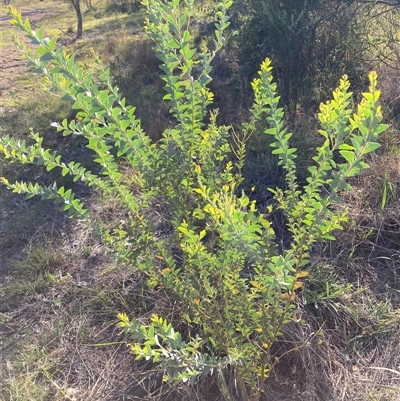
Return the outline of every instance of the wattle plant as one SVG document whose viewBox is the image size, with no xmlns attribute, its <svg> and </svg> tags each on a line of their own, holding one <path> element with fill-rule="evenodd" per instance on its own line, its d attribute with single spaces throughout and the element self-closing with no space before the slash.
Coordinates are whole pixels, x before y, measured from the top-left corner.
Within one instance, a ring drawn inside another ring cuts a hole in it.
<svg viewBox="0 0 400 401">
<path fill-rule="evenodd" d="M 134 108 L 128 105 L 113 84 L 108 69 L 97 76 L 88 73 L 52 39 L 45 38 L 41 30 L 35 32 L 14 8 L 9 10 L 15 24 L 36 47 L 34 51 L 17 39 L 17 44 L 36 72 L 44 75 L 51 84 L 51 90 L 62 94 L 77 112 L 76 119 L 53 124 L 62 134 L 83 136 L 100 170 L 91 171 L 77 162 L 65 163 L 57 152 L 42 147 L 42 138 L 37 134 L 31 133 L 32 144 L 15 140 L 9 134 L 0 138 L 0 152 L 11 162 L 42 165 L 48 170 L 59 169 L 61 176 L 69 175 L 76 181 L 82 181 L 106 199 L 113 199 L 128 217 L 118 225 L 103 225 L 100 230 L 103 240 L 121 260 L 147 277 L 149 286 L 162 288 L 178 303 L 182 320 L 198 334 L 184 338 L 164 317 L 153 315 L 149 321 L 120 314 L 118 324 L 131 338 L 131 349 L 136 358 L 152 359 L 164 371 L 165 379 L 175 383 L 194 379 L 201 374 L 216 374 L 225 399 L 234 399 L 237 391 L 244 400 L 259 400 L 267 377 L 274 364 L 271 346 L 282 333 L 282 327 L 293 319 L 295 291 L 303 285 L 301 279 L 307 275 L 310 247 L 318 241 L 334 238 L 334 233 L 346 219 L 345 213 L 336 213 L 331 205 L 340 200 L 340 191 L 352 189 L 346 180 L 369 166 L 361 159 L 378 147 L 378 135 L 387 128 L 382 122 L 376 73 L 370 73 L 370 87 L 354 114 L 351 108 L 349 82 L 344 76 L 331 101 L 321 105 L 319 116 L 323 144 L 317 148 L 305 187 L 299 187 L 296 176 L 296 149 L 290 147 L 290 134 L 284 127 L 284 111 L 280 108 L 269 59 L 262 63 L 258 78 L 252 82 L 255 97 L 250 120 L 242 125 L 242 138 L 235 149 L 231 148 L 231 128 L 217 124 L 217 113 L 209 110 L 214 96 L 208 88 L 213 58 L 224 42 L 224 31 L 229 25 L 227 13 L 232 1 L 225 0 L 220 3 L 216 15 L 214 48 L 196 52 L 190 30 L 193 0 L 145 0 L 148 16 L 145 25 L 146 32 L 154 40 L 165 84 L 164 97 L 176 122 L 175 127 L 165 131 L 158 144 L 152 143 L 141 127 Z M 272 153 L 278 156 L 286 181 L 285 189 L 272 188 L 276 206 L 260 207 L 238 188 L 244 179 L 241 172 L 245 161 L 246 141 L 262 119 L 268 124 L 264 134 L 273 136 Z M 3 176 L 0 181 L 14 192 L 53 200 L 72 216 L 91 220 L 90 210 L 69 188 L 25 182 L 11 182 Z M 284 249 L 279 248 L 269 216 L 274 207 L 279 208 L 285 217 L 291 236 L 290 244 Z M 156 199 L 170 210 L 164 217 L 172 229 L 163 239 L 155 234 L 157 227 L 151 216 Z M 226 381 L 228 372 L 234 372 L 237 389 L 231 391 Z M 130 165 L 131 177 L 125 176 L 126 165 Z"/>
</svg>

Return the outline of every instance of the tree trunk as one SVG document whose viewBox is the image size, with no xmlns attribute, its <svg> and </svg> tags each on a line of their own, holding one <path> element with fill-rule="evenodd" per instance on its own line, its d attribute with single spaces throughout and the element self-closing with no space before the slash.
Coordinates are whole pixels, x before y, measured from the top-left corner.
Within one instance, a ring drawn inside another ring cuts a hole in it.
<svg viewBox="0 0 400 401">
<path fill-rule="evenodd" d="M 81 9 L 80 4 L 80 0 L 71 0 L 71 2 L 76 12 L 77 18 L 77 31 L 76 38 L 78 39 L 82 37 L 83 31 L 83 21 Z"/>
</svg>

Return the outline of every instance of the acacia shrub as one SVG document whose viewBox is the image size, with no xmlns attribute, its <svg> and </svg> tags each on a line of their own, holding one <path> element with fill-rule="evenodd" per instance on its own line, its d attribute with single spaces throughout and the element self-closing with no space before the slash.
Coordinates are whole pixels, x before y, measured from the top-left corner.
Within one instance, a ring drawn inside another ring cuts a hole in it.
<svg viewBox="0 0 400 401">
<path fill-rule="evenodd" d="M 85 75 L 83 68 L 52 39 L 44 37 L 41 30 L 35 32 L 16 10 L 11 9 L 12 21 L 37 46 L 33 50 L 22 41 L 16 41 L 34 71 L 45 76 L 51 84 L 51 90 L 62 94 L 77 112 L 76 118 L 53 124 L 61 133 L 85 138 L 99 170 L 92 170 L 75 161 L 66 162 L 56 151 L 44 148 L 42 136 L 31 133 L 32 145 L 8 135 L 0 137 L 0 152 L 11 162 L 39 165 L 86 184 L 106 199 L 112 199 L 125 213 L 125 218 L 115 224 L 102 225 L 91 218 L 91 210 L 69 187 L 18 181 L 11 182 L 4 176 L 0 180 L 11 191 L 54 201 L 73 217 L 87 219 L 97 225 L 103 241 L 119 259 L 143 274 L 151 288 L 163 288 L 179 306 L 181 321 L 188 329 L 185 337 L 163 317 L 155 314 L 149 319 L 119 314 L 119 325 L 131 338 L 131 350 L 137 358 L 151 359 L 163 371 L 166 380 L 176 383 L 195 380 L 200 374 L 214 374 L 226 399 L 235 399 L 238 392 L 243 400 L 259 400 L 266 380 L 276 362 L 270 348 L 282 332 L 282 327 L 294 318 L 296 290 L 302 287 L 302 279 L 308 275 L 309 250 L 318 241 L 334 239 L 334 233 L 346 219 L 346 212 L 335 213 L 331 205 L 340 199 L 340 191 L 352 189 L 347 180 L 368 167 L 362 158 L 379 147 L 378 136 L 387 128 L 382 122 L 376 73 L 370 73 L 370 85 L 356 111 L 352 110 L 348 78 L 344 76 L 330 101 L 320 106 L 319 118 L 322 143 L 316 148 L 305 186 L 301 187 L 297 181 L 296 149 L 290 146 L 291 133 L 284 126 L 284 111 L 279 105 L 277 86 L 273 81 L 271 61 L 266 58 L 252 84 L 254 98 L 249 120 L 242 124 L 235 146 L 231 146 L 231 127 L 218 124 L 218 112 L 209 110 L 214 96 L 209 89 L 212 60 L 225 42 L 225 31 L 229 24 L 227 11 L 233 2 L 224 0 L 218 6 L 215 15 L 214 47 L 197 52 L 192 43 L 191 22 L 194 0 L 146 0 L 147 16 L 145 27 L 160 59 L 165 93 L 164 98 L 176 123 L 174 127 L 166 129 L 158 144 L 153 143 L 143 130 L 133 107 L 128 105 L 112 82 L 109 71 Z M 247 141 L 261 123 L 265 126 L 264 134 L 271 137 L 272 154 L 277 155 L 286 183 L 286 188 L 269 188 L 275 201 L 266 207 L 260 207 L 239 189 L 242 183 Z M 152 213 L 155 200 L 164 203 L 170 212 L 164 217 L 171 229 L 169 235 L 159 237 Z M 284 216 L 292 240 L 280 247 L 270 217 L 274 209 Z M 227 376 L 233 372 L 238 387 L 231 389 L 227 383 Z M 130 166 L 131 176 L 126 175 L 126 165 Z"/>
</svg>

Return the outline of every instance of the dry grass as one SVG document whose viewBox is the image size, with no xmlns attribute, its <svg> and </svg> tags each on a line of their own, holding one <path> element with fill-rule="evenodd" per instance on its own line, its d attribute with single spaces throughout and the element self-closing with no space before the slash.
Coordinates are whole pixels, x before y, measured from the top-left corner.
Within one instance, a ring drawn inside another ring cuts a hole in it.
<svg viewBox="0 0 400 401">
<path fill-rule="evenodd" d="M 127 268 L 117 267 L 105 254 L 103 248 L 90 233 L 89 227 L 81 221 L 75 223 L 59 215 L 47 215 L 47 225 L 43 226 L 43 217 L 39 228 L 32 226 L 30 238 L 19 257 L 13 257 L 5 268 L 1 285 L 2 306 L 0 311 L 2 348 L 1 368 L 4 379 L 2 395 L 10 400 L 63 400 L 68 388 L 77 390 L 76 400 L 87 398 L 101 400 L 121 399 L 125 389 L 123 382 L 134 366 L 115 330 L 115 316 L 121 309 L 130 312 L 136 308 L 131 304 L 136 297 L 129 297 L 130 292 L 134 293 L 138 281 L 135 273 Z"/>
<path fill-rule="evenodd" d="M 320 346 L 312 346 L 312 352 L 324 363 L 309 375 L 317 382 L 327 384 L 331 394 L 327 399 L 340 400 L 399 400 L 400 376 L 389 370 L 398 371 L 400 366 L 399 332 L 400 316 L 398 309 L 400 298 L 399 266 L 400 232 L 399 198 L 400 192 L 399 182 L 400 174 L 398 155 L 372 156 L 369 162 L 371 168 L 352 181 L 354 191 L 344 196 L 344 206 L 348 209 L 349 221 L 343 232 L 337 234 L 337 241 L 331 244 L 329 248 L 318 252 L 322 260 L 315 263 L 313 268 L 320 272 L 320 278 L 314 274 L 309 283 L 309 289 L 318 288 L 319 298 L 314 307 L 310 306 L 314 316 L 308 315 L 304 320 L 319 323 L 308 331 L 316 333 L 318 328 L 324 333 Z M 329 278 L 334 274 L 333 285 Z M 305 302 L 310 304 L 305 292 Z"/>
</svg>

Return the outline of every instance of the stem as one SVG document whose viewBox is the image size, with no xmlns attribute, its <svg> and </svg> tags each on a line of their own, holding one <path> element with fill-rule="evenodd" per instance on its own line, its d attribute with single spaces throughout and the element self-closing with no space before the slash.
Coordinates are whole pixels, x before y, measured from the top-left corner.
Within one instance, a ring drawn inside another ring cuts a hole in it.
<svg viewBox="0 0 400 401">
<path fill-rule="evenodd" d="M 237 380 L 238 380 L 241 393 L 243 401 L 250 401 L 250 400 L 245 384 L 243 379 L 240 373 L 236 373 Z"/>
<path fill-rule="evenodd" d="M 264 388 L 266 376 L 265 373 L 265 368 L 270 358 L 270 353 L 268 349 L 268 353 L 263 355 L 263 356 L 261 364 L 261 375 L 259 384 L 257 389 L 257 393 L 255 397 L 254 401 L 259 401 L 260 399 Z"/>
</svg>

